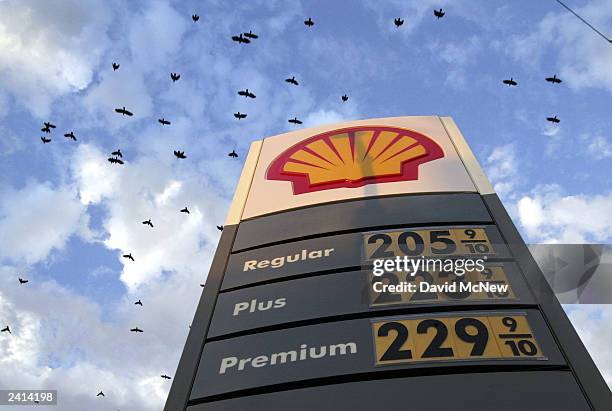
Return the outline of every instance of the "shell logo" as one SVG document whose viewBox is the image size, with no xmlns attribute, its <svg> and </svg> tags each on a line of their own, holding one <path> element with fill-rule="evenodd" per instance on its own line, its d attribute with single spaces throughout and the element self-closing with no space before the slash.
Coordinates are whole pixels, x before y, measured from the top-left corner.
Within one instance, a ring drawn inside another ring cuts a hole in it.
<svg viewBox="0 0 612 411">
<path fill-rule="evenodd" d="M 418 180 L 418 165 L 444 157 L 444 153 L 441 147 L 429 137 L 412 130 L 386 126 L 361 126 L 334 130 L 316 135 L 300 142 L 281 153 L 269 166 L 265 177 L 269 180 L 291 181 L 293 188 L 293 194 L 297 194 L 344 187 L 349 188 L 361 187 L 368 184 L 403 181 Z"/>
</svg>

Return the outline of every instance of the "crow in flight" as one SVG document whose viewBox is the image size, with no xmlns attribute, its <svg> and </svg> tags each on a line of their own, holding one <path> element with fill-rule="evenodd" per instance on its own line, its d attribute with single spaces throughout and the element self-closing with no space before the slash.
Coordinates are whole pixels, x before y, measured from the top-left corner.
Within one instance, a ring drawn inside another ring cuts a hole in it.
<svg viewBox="0 0 612 411">
<path fill-rule="evenodd" d="M 289 123 L 298 124 L 302 124 L 302 121 L 298 120 L 295 116 L 294 119 L 289 119 L 288 121 Z"/>
<path fill-rule="evenodd" d="M 51 128 L 55 128 L 57 127 L 53 124 L 49 122 L 44 122 L 44 127 L 42 128 L 41 129 L 42 132 L 49 133 L 51 132 Z"/>
<path fill-rule="evenodd" d="M 121 152 L 120 149 L 117 150 L 111 153 L 111 155 L 120 157 L 124 157 L 123 156 Z"/>
<path fill-rule="evenodd" d="M 510 79 L 502 80 L 503 84 L 505 84 L 509 86 L 517 86 L 518 83 L 515 81 L 514 81 L 512 77 Z"/>
<path fill-rule="evenodd" d="M 547 117 L 546 120 L 550 122 L 557 123 L 561 122 L 559 121 L 561 120 L 556 117 L 558 116 L 553 116 L 555 117 Z"/>
<path fill-rule="evenodd" d="M 244 90 L 238 92 L 238 96 L 239 95 L 249 98 L 253 98 L 252 99 L 256 98 L 256 94 L 255 96 L 251 91 L 250 93 L 248 88 Z"/>
<path fill-rule="evenodd" d="M 12 334 L 8 325 L 6 327 L 1 330 L 0 331 L 1 332 L 9 332 L 7 333 Z"/>
<path fill-rule="evenodd" d="M 64 134 L 64 137 L 72 139 L 73 141 L 77 141 L 77 140 L 73 132 L 71 131 L 70 133 Z"/>
<path fill-rule="evenodd" d="M 133 113 L 125 109 L 127 108 L 123 107 L 121 108 L 116 108 L 115 111 L 116 112 L 123 115 L 132 116 L 133 114 Z"/>
<path fill-rule="evenodd" d="M 252 32 L 252 31 L 247 32 L 249 33 L 243 33 L 245 37 L 249 38 L 250 39 L 257 39 L 258 37 L 259 36 L 253 33 Z"/>
<path fill-rule="evenodd" d="M 199 19 L 200 18 L 199 15 L 195 14 L 192 15 L 192 20 L 195 22 L 197 22 Z"/>
<path fill-rule="evenodd" d="M 172 378 L 168 376 L 169 375 L 164 374 L 160 376 L 162 377 L 161 378 L 165 379 L 169 379 L 168 380 Z"/>
<path fill-rule="evenodd" d="M 20 284 L 24 284 L 29 282 L 30 281 L 26 279 L 18 278 Z"/>
<path fill-rule="evenodd" d="M 41 136 L 41 140 L 43 143 L 44 144 L 51 142 L 51 139 L 50 138 L 46 138 Z"/>
<path fill-rule="evenodd" d="M 438 20 L 444 16 L 445 14 L 445 13 L 442 8 L 438 10 L 434 10 L 434 15 L 436 16 Z"/>
<path fill-rule="evenodd" d="M 216 226 L 219 231 L 223 231 L 224 226 L 222 225 L 218 226 L 220 225 L 218 225 Z"/>
<path fill-rule="evenodd" d="M 239 157 L 238 156 L 238 155 L 235 150 L 231 150 L 233 151 L 229 153 L 228 156 L 235 158 Z"/>
<path fill-rule="evenodd" d="M 188 214 L 190 213 L 187 207 L 184 207 L 184 208 L 180 210 L 180 212 Z"/>
<path fill-rule="evenodd" d="M 105 394 L 101 391 L 95 396 L 97 397 L 101 396 L 105 396 Z"/>
<path fill-rule="evenodd" d="M 239 120 L 247 117 L 247 114 L 238 112 L 236 113 L 234 113 L 234 117 L 238 119 Z"/>
<path fill-rule="evenodd" d="M 395 18 L 394 21 L 395 26 L 398 28 L 402 25 L 403 25 L 404 21 L 403 19 L 399 18 Z"/>
<path fill-rule="evenodd" d="M 250 41 L 248 38 L 243 37 L 242 32 L 240 35 L 236 36 L 232 36 L 232 40 L 236 42 L 241 43 L 247 44 L 251 42 Z"/>
<path fill-rule="evenodd" d="M 172 81 L 175 82 L 180 79 L 181 76 L 179 74 L 175 73 L 171 73 L 170 76 Z"/>
<path fill-rule="evenodd" d="M 348 99 L 348 97 L 345 93 L 341 98 L 343 102 L 346 102 Z"/>
<path fill-rule="evenodd" d="M 296 80 L 294 76 L 291 78 L 289 78 L 285 79 L 285 82 L 292 84 L 297 86 L 299 84 L 297 80 Z"/>
<path fill-rule="evenodd" d="M 124 164 L 124 162 L 118 158 L 114 157 L 109 157 L 107 160 L 112 164 L 120 164 L 120 165 Z"/>
<path fill-rule="evenodd" d="M 119 70 L 120 64 L 113 62 L 112 65 L 113 71 L 116 71 L 118 68 Z"/>
<path fill-rule="evenodd" d="M 148 225 L 152 228 L 154 227 L 152 221 L 151 223 L 151 219 L 149 219 L 145 221 L 142 221 L 143 226 L 144 225 Z"/>
<path fill-rule="evenodd" d="M 163 125 L 170 125 L 171 123 L 170 121 L 166 120 L 162 117 L 163 118 L 158 119 L 158 122 Z"/>
<path fill-rule="evenodd" d="M 186 159 L 186 157 L 184 153 L 184 151 L 179 151 L 175 150 L 174 153 L 175 156 L 179 159 Z"/>
<path fill-rule="evenodd" d="M 548 82 L 554 83 L 553 84 L 557 83 L 558 84 L 562 82 L 562 80 L 556 77 L 556 74 L 552 76 L 554 77 L 548 77 L 544 79 Z"/>
<path fill-rule="evenodd" d="M 133 304 L 138 305 L 143 306 L 143 305 L 140 299 Z"/>
<path fill-rule="evenodd" d="M 132 332 L 137 332 L 141 333 L 144 331 L 140 329 L 141 328 L 136 327 L 129 330 Z"/>
<path fill-rule="evenodd" d="M 131 253 L 127 254 L 124 254 L 123 257 L 127 259 L 129 259 L 133 261 L 135 261 L 132 255 L 131 254 Z"/>
<path fill-rule="evenodd" d="M 311 27 L 315 24 L 314 23 L 310 17 L 308 19 L 304 21 L 304 24 L 309 27 Z"/>
</svg>

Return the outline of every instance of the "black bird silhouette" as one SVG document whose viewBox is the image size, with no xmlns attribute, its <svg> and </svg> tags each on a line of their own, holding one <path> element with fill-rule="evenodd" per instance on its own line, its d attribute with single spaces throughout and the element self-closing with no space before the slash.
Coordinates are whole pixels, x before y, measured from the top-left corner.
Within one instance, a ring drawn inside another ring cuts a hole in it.
<svg viewBox="0 0 612 411">
<path fill-rule="evenodd" d="M 107 159 L 110 163 L 115 164 L 120 164 L 120 165 L 124 164 L 124 162 L 118 158 L 114 157 L 110 157 Z"/>
<path fill-rule="evenodd" d="M 123 115 L 132 116 L 133 114 L 133 113 L 125 109 L 127 108 L 123 107 L 121 108 L 116 108 L 115 111 L 116 112 Z"/>
<path fill-rule="evenodd" d="M 50 133 L 51 132 L 51 128 L 56 128 L 56 126 L 49 122 L 45 122 L 43 123 L 44 125 L 42 129 L 41 127 L 41 131 L 46 133 Z"/>
<path fill-rule="evenodd" d="M 302 121 L 298 120 L 295 116 L 294 119 L 289 119 L 288 121 L 289 123 L 298 124 L 302 124 Z"/>
<path fill-rule="evenodd" d="M 559 121 L 561 120 L 556 117 L 558 116 L 553 116 L 555 117 L 547 117 L 546 120 L 550 122 L 557 123 L 561 122 Z"/>
<path fill-rule="evenodd" d="M 253 33 L 252 32 L 252 31 L 247 32 L 249 33 L 243 33 L 245 37 L 249 38 L 250 39 L 257 39 L 258 37 L 259 36 Z"/>
<path fill-rule="evenodd" d="M 190 213 L 187 207 L 184 207 L 184 208 L 180 210 L 180 212 L 188 214 Z"/>
<path fill-rule="evenodd" d="M 24 284 L 29 282 L 30 281 L 26 279 L 18 278 L 20 284 Z"/>
<path fill-rule="evenodd" d="M 105 394 L 101 391 L 96 395 L 97 397 L 101 396 L 105 396 Z"/>
<path fill-rule="evenodd" d="M 179 159 L 186 159 L 186 157 L 184 153 L 184 151 L 180 151 L 174 150 L 174 155 Z"/>
<path fill-rule="evenodd" d="M 192 20 L 195 22 L 197 22 L 199 19 L 200 18 L 199 15 L 195 14 L 192 15 Z"/>
<path fill-rule="evenodd" d="M 238 156 L 238 155 L 235 150 L 231 150 L 233 151 L 229 153 L 228 156 L 235 158 L 239 157 Z"/>
<path fill-rule="evenodd" d="M 348 99 L 348 97 L 345 93 L 341 98 L 343 102 L 346 102 Z"/>
<path fill-rule="evenodd" d="M 118 150 L 117 148 L 117 150 L 111 153 L 111 155 L 121 157 L 123 157 L 122 153 L 119 148 Z"/>
<path fill-rule="evenodd" d="M 234 117 L 238 119 L 239 120 L 247 117 L 247 114 L 238 112 L 236 113 L 234 113 Z"/>
<path fill-rule="evenodd" d="M 113 62 L 112 65 L 113 71 L 116 71 L 118 68 L 119 70 L 120 64 Z"/>
<path fill-rule="evenodd" d="M 224 226 L 222 225 L 218 226 L 220 225 L 218 225 L 216 226 L 219 231 L 223 231 Z"/>
<path fill-rule="evenodd" d="M 131 253 L 127 254 L 124 254 L 123 257 L 127 259 L 129 259 L 133 261 L 135 261 L 132 255 L 131 254 Z"/>
<path fill-rule="evenodd" d="M 315 24 L 314 23 L 310 17 L 308 19 L 304 21 L 304 24 L 309 27 L 311 27 Z"/>
<path fill-rule="evenodd" d="M 158 119 L 158 122 L 163 125 L 170 125 L 171 123 L 170 121 L 166 120 L 162 117 L 163 118 Z"/>
<path fill-rule="evenodd" d="M 180 74 L 175 73 L 171 73 L 170 76 L 172 81 L 175 82 L 181 78 Z"/>
<path fill-rule="evenodd" d="M 143 305 L 140 299 L 133 304 L 138 305 L 143 306 Z"/>
<path fill-rule="evenodd" d="M 7 333 L 12 334 L 8 325 L 6 327 L 1 330 L 0 331 L 1 332 L 9 332 Z"/>
<path fill-rule="evenodd" d="M 152 228 L 154 227 L 153 222 L 152 224 L 151 219 L 149 219 L 145 221 L 142 221 L 143 226 L 144 225 L 148 225 Z"/>
<path fill-rule="evenodd" d="M 71 131 L 70 133 L 64 134 L 64 137 L 72 139 L 75 141 L 77 141 L 77 140 L 73 132 Z"/>
<path fill-rule="evenodd" d="M 162 377 L 161 378 L 165 379 L 169 379 L 168 380 L 172 378 L 168 376 L 169 375 L 164 374 L 160 376 Z"/>
<path fill-rule="evenodd" d="M 250 93 L 248 87 L 247 89 L 239 91 L 238 94 L 239 95 L 244 96 L 248 98 L 256 98 L 256 95 L 251 92 Z"/>
<path fill-rule="evenodd" d="M 438 10 L 434 10 L 434 14 L 437 18 L 438 19 L 442 18 L 445 14 L 445 13 L 442 8 Z"/>
<path fill-rule="evenodd" d="M 285 79 L 285 82 L 292 84 L 297 86 L 299 84 L 297 80 L 296 80 L 294 76 L 293 77 Z"/>
<path fill-rule="evenodd" d="M 509 86 L 517 86 L 518 83 L 515 81 L 514 81 L 512 77 L 510 79 L 502 80 L 503 84 L 505 84 Z"/>
<path fill-rule="evenodd" d="M 137 332 L 141 333 L 144 331 L 140 329 L 141 328 L 135 327 L 129 330 L 132 332 Z"/>
<path fill-rule="evenodd" d="M 205 286 L 205 284 L 201 283 L 200 284 L 200 285 L 203 289 Z"/>
<path fill-rule="evenodd" d="M 399 28 L 402 24 L 403 26 L 404 20 L 400 18 L 399 18 L 395 18 L 394 21 L 395 26 Z"/>
<path fill-rule="evenodd" d="M 250 40 L 242 35 L 242 33 L 237 36 L 232 36 L 232 40 L 236 42 L 241 43 L 247 44 L 250 43 Z"/>
<path fill-rule="evenodd" d="M 548 82 L 554 83 L 553 84 L 557 83 L 558 84 L 562 82 L 562 80 L 556 77 L 556 74 L 552 76 L 554 77 L 548 77 L 544 79 Z"/>
<path fill-rule="evenodd" d="M 45 127 L 50 128 L 55 128 L 57 127 L 53 124 L 49 122 L 45 122 L 43 123 Z"/>
<path fill-rule="evenodd" d="M 50 138 L 46 138 L 41 136 L 41 140 L 43 143 L 44 144 L 51 142 L 51 139 Z"/>
</svg>

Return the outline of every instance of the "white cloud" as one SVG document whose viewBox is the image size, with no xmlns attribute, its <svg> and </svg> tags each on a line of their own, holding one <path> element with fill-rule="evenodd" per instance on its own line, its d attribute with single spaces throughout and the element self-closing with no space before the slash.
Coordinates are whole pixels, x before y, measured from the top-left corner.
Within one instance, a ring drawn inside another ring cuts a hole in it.
<svg viewBox="0 0 612 411">
<path fill-rule="evenodd" d="M 587 148 L 587 152 L 595 158 L 598 159 L 603 159 L 612 157 L 612 144 L 605 137 L 601 136 L 596 136 L 589 139 L 590 140 Z"/>
<path fill-rule="evenodd" d="M 485 167 L 487 174 L 493 185 L 496 192 L 501 196 L 511 195 L 514 189 L 517 177 L 518 163 L 516 156 L 516 147 L 512 144 L 508 144 L 503 146 L 497 147 L 489 154 L 485 161 Z"/>
</svg>

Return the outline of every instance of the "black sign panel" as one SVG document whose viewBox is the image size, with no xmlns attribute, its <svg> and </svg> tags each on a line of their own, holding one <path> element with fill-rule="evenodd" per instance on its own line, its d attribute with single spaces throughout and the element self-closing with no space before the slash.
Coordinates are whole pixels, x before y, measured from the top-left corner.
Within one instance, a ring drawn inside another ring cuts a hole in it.
<svg viewBox="0 0 612 411">
<path fill-rule="evenodd" d="M 326 271 L 360 267 L 365 264 L 369 264 L 373 258 L 387 258 L 392 255 L 405 256 L 403 245 L 414 248 L 406 237 L 420 235 L 428 239 L 428 247 L 425 251 L 437 248 L 437 243 L 431 240 L 432 236 L 439 241 L 455 241 L 457 245 L 446 253 L 435 253 L 436 257 L 468 256 L 474 258 L 485 256 L 490 259 L 511 257 L 495 226 L 471 225 L 449 226 L 386 230 L 377 232 L 355 233 L 311 239 L 231 254 L 222 285 L 222 290 L 283 278 Z M 483 254 L 476 249 L 471 253 L 469 246 L 460 242 L 469 238 L 465 231 L 474 231 L 476 240 L 485 239 L 489 249 Z M 447 240 L 443 233 L 449 230 L 462 233 L 463 237 L 457 235 Z M 410 256 L 433 255 L 414 253 Z M 385 241 L 390 241 L 389 246 L 385 247 Z"/>
<path fill-rule="evenodd" d="M 413 277 L 405 273 L 388 273 L 381 276 L 374 276 L 371 270 L 345 272 L 315 276 L 219 293 L 208 337 L 212 338 L 227 334 L 280 324 L 366 312 L 372 310 L 391 308 L 421 306 L 447 306 L 478 303 L 499 304 L 534 303 L 532 298 L 515 263 L 504 263 L 488 263 L 484 272 L 473 272 L 464 274 L 472 285 L 484 283 L 494 285 L 507 285 L 506 291 L 461 291 L 457 285 L 456 292 L 441 291 L 419 292 L 420 284 L 430 278 L 433 285 L 451 284 L 461 277 L 451 274 L 446 277 L 442 273 L 432 272 L 420 272 Z M 392 284 L 400 285 L 413 282 L 418 292 L 399 291 L 374 292 Z"/>
<path fill-rule="evenodd" d="M 563 359 L 546 327 L 543 319 L 536 310 L 518 311 L 474 311 L 366 319 L 336 322 L 279 330 L 205 343 L 191 395 L 192 400 L 246 389 L 327 377 L 374 372 L 403 368 L 454 366 L 468 368 L 474 364 L 494 364 L 501 369 L 506 364 L 529 364 L 536 366 L 564 365 Z M 406 344 L 417 344 L 416 351 L 424 361 L 397 361 L 381 364 L 381 351 L 394 351 L 389 355 L 398 355 L 403 359 L 410 355 Z M 499 347 L 499 341 L 510 341 L 517 346 L 515 351 L 510 347 L 501 354 L 489 355 L 491 346 Z M 412 321 L 407 333 L 391 330 L 393 325 Z M 528 343 L 518 343 L 528 339 L 537 349 L 534 353 Z M 437 323 L 453 321 L 444 328 Z M 480 353 L 482 344 L 487 355 Z M 415 334 L 410 332 L 410 327 L 415 327 Z"/>
</svg>

